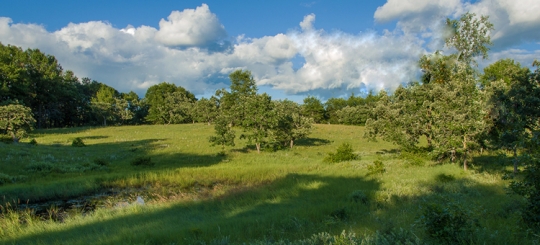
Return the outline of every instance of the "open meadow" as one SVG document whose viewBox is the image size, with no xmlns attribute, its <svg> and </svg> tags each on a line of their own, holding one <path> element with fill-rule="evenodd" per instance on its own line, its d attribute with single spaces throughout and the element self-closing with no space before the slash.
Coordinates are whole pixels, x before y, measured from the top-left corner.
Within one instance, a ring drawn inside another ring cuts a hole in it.
<svg viewBox="0 0 540 245">
<path fill-rule="evenodd" d="M 520 225 L 520 209 L 524 204 L 522 197 L 507 194 L 508 181 L 502 178 L 512 170 L 509 161 L 493 153 L 475 156 L 468 172 L 457 164 L 431 162 L 424 154 L 400 153 L 393 144 L 385 142 L 368 142 L 363 136 L 365 127 L 317 124 L 308 139 L 298 140 L 294 148 L 257 153 L 254 147 L 241 140 L 220 155 L 221 147 L 211 147 L 208 139 L 214 132 L 214 126 L 203 124 L 134 126 L 37 130 L 19 144 L 0 144 L 0 197 L 2 201 L 2 213 L 0 219 L 0 243 L 11 244 L 293 244 L 331 243 L 327 239 L 357 241 L 376 244 L 413 243 L 531 244 L 537 238 Z M 329 152 L 333 152 L 343 143 L 350 143 L 359 159 L 337 163 L 329 163 L 322 161 Z M 445 228 L 434 222 L 429 212 L 441 215 Z M 82 139 L 84 147 L 71 146 L 76 137 Z M 28 144 L 33 137 L 38 145 Z M 440 227 L 441 233 L 432 231 Z M 145 203 L 136 200 L 140 196 Z"/>
</svg>

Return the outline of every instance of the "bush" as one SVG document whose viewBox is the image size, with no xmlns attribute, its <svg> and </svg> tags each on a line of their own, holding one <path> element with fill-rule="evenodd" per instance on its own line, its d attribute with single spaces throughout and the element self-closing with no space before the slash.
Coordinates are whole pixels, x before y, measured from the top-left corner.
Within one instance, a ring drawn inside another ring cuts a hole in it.
<svg viewBox="0 0 540 245">
<path fill-rule="evenodd" d="M 81 138 L 78 137 L 76 138 L 72 141 L 72 146 L 75 147 L 82 147 L 86 146 L 84 142 Z"/>
<path fill-rule="evenodd" d="M 34 139 L 35 138 L 31 139 L 29 143 L 30 145 L 34 145 L 34 146 L 38 144 L 36 140 Z"/>
<path fill-rule="evenodd" d="M 471 218 L 471 214 L 455 203 L 450 203 L 445 205 L 431 204 L 427 205 L 420 220 L 420 224 L 425 228 L 428 235 L 433 238 L 442 243 L 455 244 L 461 244 L 471 240 L 474 233 L 474 229 L 479 226 L 477 221 Z"/>
<path fill-rule="evenodd" d="M 359 157 L 355 154 L 353 152 L 352 146 L 348 143 L 342 143 L 337 149 L 335 153 L 328 153 L 328 155 L 324 158 L 324 162 L 333 163 L 334 163 L 353 160 L 357 160 Z"/>
<path fill-rule="evenodd" d="M 155 164 L 156 163 L 152 162 L 150 157 L 138 157 L 133 160 L 132 160 L 130 164 L 133 166 L 154 166 Z"/>
<path fill-rule="evenodd" d="M 367 166 L 368 171 L 368 175 L 381 174 L 382 174 L 387 171 L 386 170 L 382 161 L 380 160 L 376 160 L 373 162 L 374 163 Z"/>
<path fill-rule="evenodd" d="M 430 158 L 425 154 L 424 154 L 417 152 L 410 152 L 402 151 L 399 158 L 403 160 L 404 160 L 405 163 L 412 166 L 423 166 L 425 165 L 425 161 Z"/>
</svg>

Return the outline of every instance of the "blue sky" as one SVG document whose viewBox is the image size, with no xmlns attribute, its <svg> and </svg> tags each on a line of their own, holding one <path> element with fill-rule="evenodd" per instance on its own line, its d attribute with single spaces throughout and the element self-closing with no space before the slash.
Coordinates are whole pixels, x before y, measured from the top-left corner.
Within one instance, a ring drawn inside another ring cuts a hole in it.
<svg viewBox="0 0 540 245">
<path fill-rule="evenodd" d="M 122 92 L 136 91 L 142 97 L 149 86 L 164 81 L 180 85 L 200 96 L 209 96 L 217 89 L 228 86 L 227 74 L 236 69 L 247 69 L 251 71 L 262 92 L 268 92 L 273 98 L 300 101 L 307 95 L 317 96 L 323 99 L 360 93 L 367 90 L 394 89 L 399 85 L 418 78 L 419 70 L 415 64 L 421 55 L 443 48 L 441 26 L 446 17 L 457 18 L 466 11 L 489 16 L 496 28 L 491 34 L 494 45 L 489 60 L 479 62 L 481 67 L 501 58 L 512 58 L 527 66 L 540 57 L 540 0 L 481 0 L 472 2 L 457 0 L 324 1 L 100 1 L 28 1 L 6 1 L 0 10 L 0 42 L 28 48 L 37 48 L 56 57 L 65 70 L 73 70 L 78 77 L 88 77 L 110 85 Z"/>
</svg>

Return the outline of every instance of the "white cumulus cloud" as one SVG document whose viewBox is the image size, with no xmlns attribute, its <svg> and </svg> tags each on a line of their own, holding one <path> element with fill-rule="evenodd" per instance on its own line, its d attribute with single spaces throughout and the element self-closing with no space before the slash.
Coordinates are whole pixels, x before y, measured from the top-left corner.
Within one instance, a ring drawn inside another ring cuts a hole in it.
<svg viewBox="0 0 540 245">
<path fill-rule="evenodd" d="M 540 42 L 540 32 L 537 30 L 540 25 L 540 5 L 540 1 L 536 0 L 480 0 L 473 3 L 460 0 L 389 0 L 384 5 L 378 8 L 374 15 L 375 20 L 382 22 L 397 20 L 398 25 L 405 31 L 416 32 L 428 32 L 422 34 L 429 37 L 440 38 L 440 33 L 436 32 L 441 29 L 442 22 L 446 17 L 455 18 L 459 18 L 460 15 L 468 11 L 480 15 L 488 15 L 495 28 L 491 35 L 494 45 L 494 49 L 499 50 L 529 42 Z M 439 47 L 442 42 L 438 41 Z"/>
<path fill-rule="evenodd" d="M 72 70 L 80 77 L 89 77 L 105 83 L 125 92 L 133 90 L 142 95 L 148 87 L 163 81 L 172 82 L 198 94 L 209 93 L 218 88 L 227 87 L 227 74 L 237 69 L 248 69 L 252 72 L 259 85 L 267 85 L 291 93 L 308 93 L 312 91 L 337 90 L 346 95 L 348 89 L 368 88 L 378 90 L 384 88 L 393 88 L 414 78 L 417 71 L 415 63 L 423 50 L 414 36 L 405 36 L 391 32 L 380 35 L 374 31 L 356 35 L 335 31 L 329 33 L 314 27 L 315 15 L 310 13 L 300 24 L 304 28 L 274 35 L 257 38 L 238 37 L 230 50 L 222 52 L 209 52 L 204 46 L 207 42 L 216 40 L 217 36 L 202 35 L 197 33 L 181 42 L 167 43 L 176 45 L 186 44 L 195 45 L 179 49 L 162 44 L 160 33 L 166 29 L 160 25 L 160 30 L 148 26 L 117 28 L 106 22 L 96 21 L 81 23 L 72 23 L 55 32 L 47 32 L 42 26 L 30 24 L 12 24 L 9 18 L 0 19 L 0 41 L 28 48 L 38 48 L 57 57 L 64 68 Z M 166 23 L 191 22 L 198 16 L 216 17 L 209 11 L 208 6 L 204 5 L 194 10 L 174 11 Z M 211 26 L 223 28 L 215 17 Z M 295 66 L 293 59 L 305 61 Z M 190 32 L 183 32 L 186 36 Z"/>
<path fill-rule="evenodd" d="M 220 42 L 226 35 L 224 27 L 204 3 L 198 8 L 172 12 L 166 20 L 161 20 L 159 29 L 145 25 L 136 27 L 130 25 L 120 29 L 106 22 L 94 21 L 83 23 L 71 23 L 57 31 L 49 32 L 41 25 L 13 23 L 10 18 L 0 17 L 0 42 L 28 48 L 38 48 L 44 52 L 55 56 L 66 70 L 73 70 L 78 77 L 88 77 L 107 84 L 123 92 L 134 91 L 143 96 L 148 87 L 163 81 L 177 84 L 199 95 L 213 93 L 216 89 L 228 87 L 228 74 L 237 69 L 249 69 L 260 85 L 265 85 L 293 94 L 310 94 L 325 97 L 356 93 L 361 89 L 374 90 L 387 89 L 391 90 L 404 83 L 416 79 L 419 73 L 417 62 L 421 55 L 438 48 L 442 35 L 436 31 L 446 16 L 457 17 L 465 11 L 488 14 L 496 27 L 492 37 L 494 42 L 517 44 L 526 40 L 540 42 L 535 26 L 540 26 L 539 17 L 529 13 L 537 8 L 536 1 L 530 2 L 529 8 L 523 8 L 514 3 L 501 0 L 481 0 L 471 4 L 457 0 L 443 1 L 430 1 L 390 0 L 375 11 L 375 18 L 378 22 L 395 20 L 399 23 L 394 31 L 367 31 L 357 34 L 317 29 L 315 25 L 315 14 L 306 15 L 299 23 L 301 28 L 270 36 L 255 38 L 237 36 L 227 50 L 210 51 L 209 46 Z M 539 53 L 516 48 L 494 51 L 491 58 L 515 58 L 524 65 L 528 65 Z"/>
<path fill-rule="evenodd" d="M 226 32 L 224 26 L 219 21 L 216 15 L 212 13 L 207 4 L 203 4 L 195 9 L 187 9 L 181 12 L 177 11 L 173 11 L 168 17 L 167 20 L 162 19 L 159 23 L 159 30 L 155 36 L 156 40 L 168 46 L 197 46 L 206 45 L 222 38 L 226 37 Z"/>
<path fill-rule="evenodd" d="M 306 16 L 305 16 L 302 22 L 299 24 L 303 31 L 304 30 L 311 30 L 313 27 L 313 23 L 315 20 L 315 14 L 310 14 Z"/>
</svg>

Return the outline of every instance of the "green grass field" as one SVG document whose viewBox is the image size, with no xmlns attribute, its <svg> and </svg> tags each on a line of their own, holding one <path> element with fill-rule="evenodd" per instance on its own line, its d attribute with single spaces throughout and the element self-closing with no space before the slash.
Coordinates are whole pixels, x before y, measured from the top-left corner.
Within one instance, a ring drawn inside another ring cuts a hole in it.
<svg viewBox="0 0 540 245">
<path fill-rule="evenodd" d="M 496 244 L 530 244 L 539 238 L 520 225 L 520 209 L 523 205 L 523 198 L 506 194 L 508 182 L 501 177 L 512 168 L 499 157 L 487 154 L 475 157 L 472 169 L 465 173 L 458 164 L 436 164 L 420 156 L 400 154 L 394 145 L 384 142 L 368 142 L 363 137 L 363 127 L 336 125 L 318 125 L 308 139 L 299 140 L 294 148 L 259 154 L 244 141 L 237 141 L 236 146 L 227 148 L 226 155 L 219 154 L 222 148 L 209 146 L 208 137 L 213 134 L 213 126 L 202 124 L 60 129 L 35 131 L 31 136 L 39 144 L 30 146 L 28 139 L 18 144 L 0 144 L 0 177 L 5 176 L 0 191 L 3 205 L 0 220 L 0 242 L 7 244 L 271 244 L 287 241 L 302 241 L 322 232 L 337 236 L 343 232 L 369 238 L 379 234 L 397 234 L 400 229 L 407 231 L 408 236 L 434 245 L 439 241 L 429 235 L 422 223 L 426 207 L 433 204 L 458 206 L 467 213 L 467 218 L 476 222 L 472 235 L 467 237 L 467 243 Z M 19 208 L 25 204 L 64 202 L 84 196 L 101 196 L 94 211 L 86 212 L 82 209 L 62 211 L 54 206 L 48 208 L 45 215 L 35 216 L 35 210 Z M 343 143 L 350 143 L 360 159 L 338 163 L 324 163 L 323 158 Z M 386 171 L 381 174 L 370 174 L 367 167 L 377 160 L 382 161 Z M 132 166 L 132 161 L 149 156 L 154 166 Z M 75 138 L 81 138 L 87 146 L 83 147 L 70 146 Z M 138 195 L 145 199 L 145 205 L 131 205 Z"/>
</svg>

